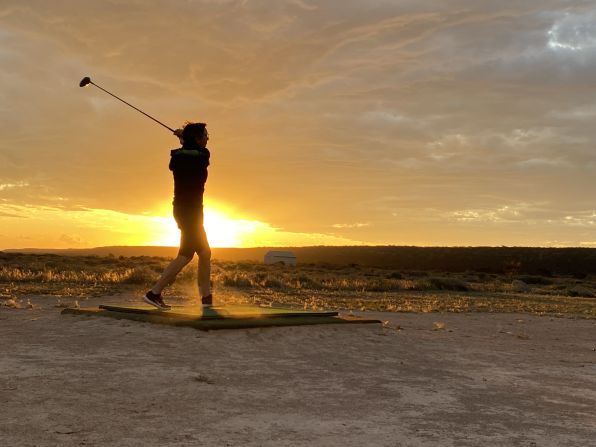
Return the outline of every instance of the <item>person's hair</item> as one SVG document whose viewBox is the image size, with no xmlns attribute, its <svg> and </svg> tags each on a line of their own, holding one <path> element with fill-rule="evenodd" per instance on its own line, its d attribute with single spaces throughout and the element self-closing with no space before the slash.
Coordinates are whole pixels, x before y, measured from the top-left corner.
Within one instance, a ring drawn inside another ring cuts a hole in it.
<svg viewBox="0 0 596 447">
<path fill-rule="evenodd" d="M 194 145 L 197 138 L 201 138 L 205 135 L 206 123 L 194 123 L 188 122 L 184 127 L 182 133 L 182 138 L 184 142 L 184 145 Z"/>
</svg>

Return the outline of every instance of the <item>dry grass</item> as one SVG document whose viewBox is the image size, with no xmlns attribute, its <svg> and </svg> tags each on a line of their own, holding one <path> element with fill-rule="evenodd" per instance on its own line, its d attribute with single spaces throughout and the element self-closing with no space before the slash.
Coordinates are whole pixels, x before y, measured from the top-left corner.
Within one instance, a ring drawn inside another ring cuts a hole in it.
<svg viewBox="0 0 596 447">
<path fill-rule="evenodd" d="M 589 276 L 580 280 L 573 277 L 548 277 L 524 275 L 502 275 L 473 272 L 458 273 L 407 271 L 346 265 L 305 264 L 294 267 L 246 262 L 214 262 L 212 279 L 219 298 L 228 301 L 264 303 L 281 303 L 310 308 L 334 308 L 379 310 L 399 312 L 464 311 L 507 312 L 516 311 L 557 314 L 572 314 L 596 319 L 596 278 Z M 52 255 L 28 255 L 3 253 L 0 266 L 0 299 L 0 305 L 9 306 L 30 295 L 44 295 L 78 297 L 123 293 L 141 293 L 155 281 L 169 260 L 155 257 L 72 257 Z M 180 273 L 176 282 L 168 291 L 169 295 L 196 296 L 196 260 Z"/>
</svg>

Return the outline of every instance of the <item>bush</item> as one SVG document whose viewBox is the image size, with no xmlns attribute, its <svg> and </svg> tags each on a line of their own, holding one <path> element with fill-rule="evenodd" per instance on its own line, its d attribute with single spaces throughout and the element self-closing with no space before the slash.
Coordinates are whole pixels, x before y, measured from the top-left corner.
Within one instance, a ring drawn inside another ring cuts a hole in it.
<svg viewBox="0 0 596 447">
<path fill-rule="evenodd" d="M 254 285 L 250 279 L 244 274 L 239 274 L 236 273 L 227 275 L 225 273 L 222 277 L 222 281 L 223 285 L 231 287 L 242 288 L 252 288 Z"/>
<path fill-rule="evenodd" d="M 432 287 L 440 290 L 463 291 L 470 291 L 469 285 L 465 282 L 461 280 L 456 278 L 438 277 L 432 277 L 427 279 Z"/>
<path fill-rule="evenodd" d="M 279 279 L 268 277 L 261 284 L 262 286 L 266 288 L 277 289 L 283 289 L 287 287 L 282 283 Z"/>
<path fill-rule="evenodd" d="M 129 274 L 125 278 L 123 282 L 131 284 L 150 284 L 156 280 L 156 276 L 155 272 L 151 269 L 145 266 L 140 266 L 129 270 Z"/>
<path fill-rule="evenodd" d="M 518 280 L 522 281 L 526 284 L 541 285 L 551 285 L 553 284 L 553 280 L 542 276 L 522 275 L 517 277 Z"/>
<path fill-rule="evenodd" d="M 524 281 L 518 280 L 513 280 L 511 283 L 511 288 L 513 292 L 520 293 L 524 293 L 529 291 L 530 287 Z"/>
<path fill-rule="evenodd" d="M 363 290 L 367 291 L 376 292 L 389 292 L 394 291 L 403 290 L 405 281 L 399 280 L 387 280 L 382 279 L 378 280 L 372 281 L 367 281 L 365 285 L 363 286 Z"/>
<path fill-rule="evenodd" d="M 297 278 L 293 278 L 290 284 L 294 287 L 298 289 L 321 289 L 322 285 L 318 282 L 313 280 L 310 276 L 300 275 Z"/>
<path fill-rule="evenodd" d="M 567 295 L 573 297 L 587 297 L 591 298 L 595 296 L 592 290 L 580 285 L 577 285 L 567 290 Z"/>
</svg>

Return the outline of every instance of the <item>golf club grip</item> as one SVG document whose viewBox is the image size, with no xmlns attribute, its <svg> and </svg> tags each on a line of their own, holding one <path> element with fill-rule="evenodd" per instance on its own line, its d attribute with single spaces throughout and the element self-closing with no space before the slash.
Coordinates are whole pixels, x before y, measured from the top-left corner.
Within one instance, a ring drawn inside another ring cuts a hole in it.
<svg viewBox="0 0 596 447">
<path fill-rule="evenodd" d="M 151 116 L 119 97 L 106 90 L 100 86 L 91 81 L 89 83 L 95 86 L 110 95 L 136 110 L 151 119 L 169 130 L 173 133 L 175 132 L 174 129 L 173 129 Z"/>
</svg>

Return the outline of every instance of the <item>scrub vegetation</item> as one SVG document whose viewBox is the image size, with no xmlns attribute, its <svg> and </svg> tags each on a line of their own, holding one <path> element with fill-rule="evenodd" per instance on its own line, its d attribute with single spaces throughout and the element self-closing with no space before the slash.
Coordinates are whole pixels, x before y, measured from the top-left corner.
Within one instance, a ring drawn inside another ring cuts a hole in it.
<svg viewBox="0 0 596 447">
<path fill-rule="evenodd" d="M 238 262 L 214 260 L 212 268 L 216 300 L 220 302 L 235 302 L 298 306 L 308 308 L 332 308 L 405 312 L 456 312 L 473 311 L 496 312 L 523 312 L 572 315 L 596 319 L 596 275 L 554 275 L 522 274 L 512 271 L 501 273 L 489 273 L 471 270 L 462 272 L 412 270 L 361 266 L 353 264 L 307 263 L 293 267 L 281 265 L 266 265 L 256 262 Z M 15 307 L 26 306 L 28 296 L 43 295 L 69 300 L 98 296 L 123 294 L 140 296 L 159 276 L 169 259 L 161 257 L 141 256 L 64 256 L 49 254 L 0 253 L 0 305 Z M 175 284 L 166 291 L 166 298 L 196 300 L 196 260 L 181 272 Z"/>
</svg>

